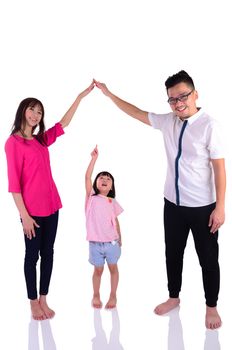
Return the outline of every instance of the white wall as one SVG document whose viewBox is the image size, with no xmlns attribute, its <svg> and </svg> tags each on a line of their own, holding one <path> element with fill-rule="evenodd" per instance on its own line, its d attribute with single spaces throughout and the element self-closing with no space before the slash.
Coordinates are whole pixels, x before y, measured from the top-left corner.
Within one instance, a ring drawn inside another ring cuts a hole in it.
<svg viewBox="0 0 232 350">
<path fill-rule="evenodd" d="M 6 162 L 3 148 L 10 131 L 19 102 L 30 95 L 41 99 L 45 107 L 46 127 L 51 126 L 59 120 L 80 91 L 89 85 L 93 77 L 106 83 L 111 91 L 145 110 L 164 112 L 169 110 L 164 84 L 165 78 L 184 68 L 194 79 L 199 95 L 199 104 L 225 125 L 228 146 L 231 150 L 230 126 L 231 112 L 231 54 L 229 50 L 231 39 L 231 23 L 229 15 L 229 1 L 212 2 L 190 1 L 117 0 L 39 1 L 14 0 L 4 4 L 0 10 L 1 58 L 0 74 L 1 100 L 0 167 L 1 171 L 0 192 L 1 233 L 0 238 L 0 266 L 9 266 L 3 272 L 3 279 L 13 275 L 12 284 L 23 279 L 20 262 L 23 258 L 24 245 L 18 215 L 11 196 L 7 191 Z M 163 186 L 166 168 L 166 161 L 161 135 L 156 131 L 128 117 L 119 110 L 96 88 L 81 104 L 72 123 L 66 130 L 66 135 L 59 139 L 50 149 L 53 174 L 65 207 L 61 211 L 59 231 L 57 242 L 57 259 L 65 259 L 65 264 L 71 264 L 77 258 L 79 264 L 87 264 L 88 255 L 86 242 L 83 205 L 84 201 L 84 174 L 93 147 L 98 144 L 100 154 L 95 172 L 106 169 L 113 173 L 116 180 L 117 198 L 125 210 L 120 219 L 124 241 L 124 253 L 121 264 L 124 274 L 129 273 L 133 279 L 135 261 L 130 259 L 137 249 L 139 262 L 136 272 L 146 270 L 152 275 L 151 282 L 160 274 L 160 288 L 166 294 L 162 218 Z M 222 294 L 227 297 L 226 269 L 230 257 L 231 237 L 231 156 L 230 151 L 227 158 L 228 183 L 227 206 L 227 221 L 221 231 Z M 190 242 L 190 251 L 186 264 L 196 259 Z M 8 296 L 10 292 L 1 289 L 1 293 Z M 23 288 L 19 291 L 24 297 L 25 292 Z M 156 288 L 152 285 L 151 292 Z"/>
</svg>

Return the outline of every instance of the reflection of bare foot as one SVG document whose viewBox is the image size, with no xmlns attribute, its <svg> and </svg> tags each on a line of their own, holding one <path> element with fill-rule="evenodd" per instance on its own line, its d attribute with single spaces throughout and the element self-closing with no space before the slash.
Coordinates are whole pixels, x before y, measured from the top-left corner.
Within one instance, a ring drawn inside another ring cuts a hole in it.
<svg viewBox="0 0 232 350">
<path fill-rule="evenodd" d="M 154 312 L 158 315 L 162 315 L 167 313 L 178 306 L 180 302 L 180 299 L 178 298 L 169 298 L 167 301 L 157 306 L 154 310 Z"/>
<path fill-rule="evenodd" d="M 106 309 L 112 309 L 116 307 L 117 301 L 116 296 L 110 296 L 110 297 L 106 305 L 105 306 Z"/>
<path fill-rule="evenodd" d="M 95 308 L 102 308 L 102 303 L 100 299 L 100 298 L 99 294 L 98 296 L 93 296 L 92 302 L 92 306 Z"/>
<path fill-rule="evenodd" d="M 216 307 L 210 307 L 206 306 L 206 315 L 205 322 L 206 328 L 211 329 L 216 329 L 220 327 L 222 323 L 221 319 L 217 311 Z"/>
<path fill-rule="evenodd" d="M 39 305 L 40 303 L 41 308 L 43 311 L 47 319 L 50 319 L 54 317 L 55 316 L 55 312 L 51 309 L 48 306 L 46 300 L 46 296 L 40 296 Z"/>
<path fill-rule="evenodd" d="M 46 319 L 46 316 L 44 312 L 41 307 L 39 302 L 37 298 L 36 300 L 32 300 L 30 301 L 32 317 L 35 320 L 42 320 Z"/>
</svg>

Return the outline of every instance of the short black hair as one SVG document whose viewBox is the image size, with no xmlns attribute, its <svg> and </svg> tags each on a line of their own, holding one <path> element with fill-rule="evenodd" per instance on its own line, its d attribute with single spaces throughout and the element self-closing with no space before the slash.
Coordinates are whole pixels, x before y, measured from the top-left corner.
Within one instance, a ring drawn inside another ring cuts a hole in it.
<svg viewBox="0 0 232 350">
<path fill-rule="evenodd" d="M 111 178 L 112 182 L 112 187 L 108 194 L 106 195 L 111 198 L 115 198 L 116 194 L 114 180 L 114 176 L 113 178 L 112 174 L 107 171 L 103 171 L 99 173 L 98 173 L 93 183 L 93 187 L 94 193 L 93 195 L 98 195 L 99 193 L 99 191 L 97 187 L 97 179 L 101 176 L 107 176 Z"/>
<path fill-rule="evenodd" d="M 165 82 L 166 90 L 167 90 L 172 87 L 173 87 L 178 84 L 184 82 L 182 83 L 186 83 L 190 88 L 195 89 L 195 88 L 193 80 L 186 71 L 182 70 L 177 73 L 173 75 L 168 77 L 168 78 Z"/>
</svg>

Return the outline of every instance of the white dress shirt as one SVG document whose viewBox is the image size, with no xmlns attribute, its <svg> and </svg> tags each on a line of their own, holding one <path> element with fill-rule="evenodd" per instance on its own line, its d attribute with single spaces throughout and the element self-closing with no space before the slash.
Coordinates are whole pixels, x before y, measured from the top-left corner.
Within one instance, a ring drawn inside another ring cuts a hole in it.
<svg viewBox="0 0 232 350">
<path fill-rule="evenodd" d="M 159 114 L 149 113 L 148 116 L 151 126 L 161 131 L 163 135 L 168 164 L 164 191 L 164 195 L 166 199 L 178 205 L 192 207 L 204 206 L 213 203 L 216 199 L 214 177 L 211 159 L 219 159 L 224 158 L 224 148 L 222 140 L 223 139 L 220 126 L 217 121 L 208 115 L 200 108 L 197 113 L 187 119 L 187 125 L 173 113 L 163 114 Z"/>
</svg>

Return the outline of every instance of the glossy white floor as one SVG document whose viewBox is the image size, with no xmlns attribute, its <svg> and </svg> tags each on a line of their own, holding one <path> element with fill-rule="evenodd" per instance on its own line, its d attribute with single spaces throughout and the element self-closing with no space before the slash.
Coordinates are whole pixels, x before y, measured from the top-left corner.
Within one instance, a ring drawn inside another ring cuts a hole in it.
<svg viewBox="0 0 232 350">
<path fill-rule="evenodd" d="M 120 275 L 120 281 L 118 293 L 118 308 L 112 311 L 100 310 L 94 310 L 91 306 L 91 282 L 92 268 L 87 261 L 88 255 L 87 243 L 75 233 L 68 233 L 73 236 L 71 245 L 65 231 L 65 216 L 61 212 L 58 234 L 55 249 L 55 255 L 54 268 L 49 297 L 50 305 L 56 310 L 56 315 L 53 320 L 39 322 L 31 320 L 28 302 L 25 297 L 25 290 L 22 266 L 23 262 L 23 241 L 20 234 L 6 237 L 5 244 L 11 244 L 12 248 L 7 254 L 3 252 L 1 264 L 3 270 L 1 288 L 1 327 L 0 348 L 8 350 L 14 349 L 21 350 L 62 350 L 66 349 L 97 350 L 113 349 L 118 350 L 149 349 L 168 350 L 217 350 L 221 349 L 228 350 L 232 348 L 231 331 L 231 307 L 229 303 L 231 294 L 226 272 L 229 255 L 225 241 L 221 240 L 221 251 L 223 255 L 221 259 L 222 280 L 220 298 L 218 306 L 223 320 L 223 326 L 217 331 L 206 331 L 204 324 L 204 302 L 200 270 L 194 250 L 191 235 L 186 250 L 183 278 L 183 287 L 181 297 L 181 307 L 162 317 L 156 316 L 153 312 L 155 305 L 166 298 L 166 279 L 163 258 L 163 251 L 162 234 L 150 236 L 150 241 L 133 240 L 125 235 L 123 245 L 123 252 L 119 263 Z M 105 269 L 102 282 L 102 301 L 107 302 L 109 287 L 109 272 Z M 15 230 L 19 231 L 18 221 Z M 14 221 L 9 224 L 13 228 Z"/>
</svg>

